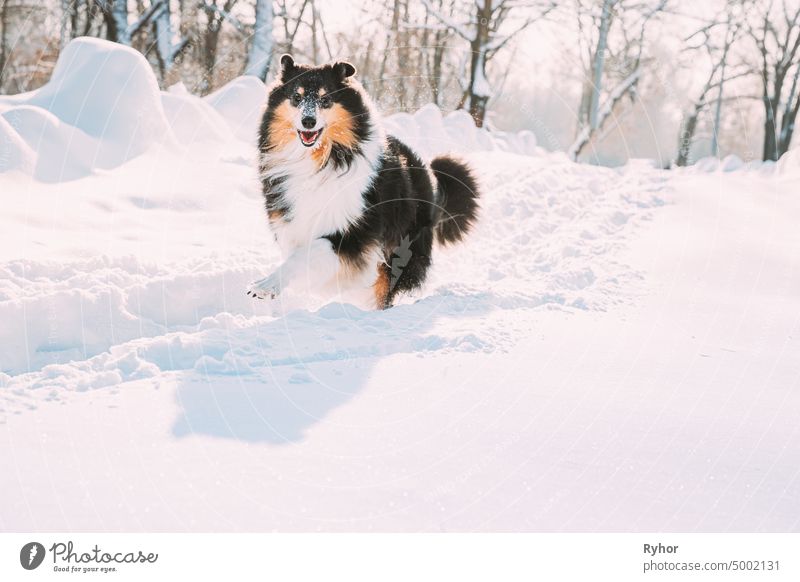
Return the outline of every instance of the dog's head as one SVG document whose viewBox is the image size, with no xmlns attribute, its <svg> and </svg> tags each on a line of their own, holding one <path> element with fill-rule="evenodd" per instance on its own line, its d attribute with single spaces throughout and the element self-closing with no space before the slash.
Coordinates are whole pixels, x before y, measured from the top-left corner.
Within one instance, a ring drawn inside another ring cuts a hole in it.
<svg viewBox="0 0 800 582">
<path fill-rule="evenodd" d="M 299 144 L 310 150 L 311 155 L 321 163 L 325 163 L 334 146 L 354 150 L 368 133 L 368 108 L 365 95 L 354 77 L 356 70 L 351 63 L 340 61 L 316 67 L 296 64 L 290 55 L 286 54 L 281 57 L 280 79 L 271 90 L 268 103 L 269 119 L 270 147 L 277 148 Z"/>
</svg>

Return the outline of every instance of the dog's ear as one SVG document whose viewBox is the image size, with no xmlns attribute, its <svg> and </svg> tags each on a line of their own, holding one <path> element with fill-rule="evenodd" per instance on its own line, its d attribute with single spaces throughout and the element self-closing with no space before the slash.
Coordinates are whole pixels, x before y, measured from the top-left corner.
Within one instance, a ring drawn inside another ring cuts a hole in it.
<svg viewBox="0 0 800 582">
<path fill-rule="evenodd" d="M 343 80 L 356 74 L 356 70 L 355 66 L 348 62 L 340 61 L 333 64 L 333 69 L 339 77 L 342 81 Z"/>
<path fill-rule="evenodd" d="M 281 67 L 280 76 L 282 82 L 286 82 L 295 76 L 295 72 L 296 68 L 295 62 L 293 58 L 290 54 L 283 54 L 280 59 L 280 63 Z"/>
</svg>

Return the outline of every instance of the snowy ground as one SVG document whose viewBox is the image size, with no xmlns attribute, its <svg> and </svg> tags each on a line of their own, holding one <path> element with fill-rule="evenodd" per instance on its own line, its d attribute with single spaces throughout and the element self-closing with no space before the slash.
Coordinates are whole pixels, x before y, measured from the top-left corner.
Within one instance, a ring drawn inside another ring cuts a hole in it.
<svg viewBox="0 0 800 582">
<path fill-rule="evenodd" d="M 241 78 L 204 101 L 175 90 L 159 94 L 148 68 L 135 53 L 97 41 L 81 41 L 66 50 L 51 84 L 36 93 L 0 100 L 0 368 L 0 530 L 369 531 L 557 530 L 800 531 L 800 231 L 800 161 L 792 154 L 775 167 L 725 168 L 667 173 L 636 162 L 617 170 L 572 164 L 562 156 L 538 151 L 530 135 L 488 135 L 457 114 L 444 120 L 431 108 L 386 122 L 425 154 L 455 149 L 470 157 L 486 185 L 483 220 L 468 244 L 440 252 L 425 292 L 386 312 L 364 312 L 340 303 L 321 305 L 291 293 L 277 303 L 254 302 L 243 293 L 247 283 L 269 271 L 279 257 L 266 227 L 248 139 L 263 98 L 263 87 L 253 78 Z"/>
</svg>

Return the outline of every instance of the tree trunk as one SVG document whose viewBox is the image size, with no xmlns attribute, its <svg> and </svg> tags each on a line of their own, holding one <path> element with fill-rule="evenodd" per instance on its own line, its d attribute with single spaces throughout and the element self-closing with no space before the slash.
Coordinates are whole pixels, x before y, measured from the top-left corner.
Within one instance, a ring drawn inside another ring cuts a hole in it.
<svg viewBox="0 0 800 582">
<path fill-rule="evenodd" d="M 8 57 L 7 26 L 8 19 L 7 10 L 7 2 L 3 0 L 0 6 L 0 87 L 0 93 L 2 91 Z"/>
<path fill-rule="evenodd" d="M 75 2 L 71 2 L 70 27 L 70 39 L 74 39 L 78 34 L 78 0 L 73 1 Z"/>
<path fill-rule="evenodd" d="M 187 86 L 190 92 L 198 93 L 203 79 L 195 73 L 195 66 L 202 61 L 203 47 L 198 18 L 201 8 L 194 0 L 181 0 L 179 7 L 179 33 L 182 39 L 186 39 L 186 45 L 182 53 L 183 57 L 180 62 L 182 71 L 191 70 L 191 83 L 186 79 Z"/>
<path fill-rule="evenodd" d="M 444 31 L 437 31 L 435 38 L 435 43 L 432 60 L 432 71 L 431 88 L 433 101 L 437 106 L 441 106 L 442 66 L 443 62 L 444 50 L 443 44 L 445 36 Z"/>
<path fill-rule="evenodd" d="M 81 33 L 82 36 L 92 36 L 92 26 L 97 15 L 97 12 L 100 6 L 96 1 L 87 2 L 86 9 L 86 16 L 83 29 Z M 102 26 L 98 30 L 98 34 L 102 30 Z"/>
<path fill-rule="evenodd" d="M 334 54 L 331 48 L 327 33 L 325 28 L 325 24 L 319 15 L 319 12 L 317 12 L 318 23 L 319 25 L 320 35 L 323 41 L 327 55 L 327 59 L 330 61 L 334 60 Z"/>
<path fill-rule="evenodd" d="M 312 61 L 315 66 L 319 63 L 319 52 L 317 36 L 318 13 L 317 12 L 315 2 L 314 0 L 310 0 L 311 4 L 311 32 L 312 54 Z"/>
<path fill-rule="evenodd" d="M 153 33 L 155 38 L 157 59 L 159 66 L 160 80 L 163 86 L 167 76 L 173 65 L 173 51 L 172 40 L 171 17 L 169 2 L 165 2 L 153 18 Z"/>
<path fill-rule="evenodd" d="M 725 80 L 725 73 L 727 61 L 728 46 L 727 43 L 723 54 L 718 92 L 715 108 L 714 124 L 712 132 L 711 155 L 717 157 L 719 150 L 719 137 L 724 84 Z"/>
<path fill-rule="evenodd" d="M 432 79 L 431 88 L 433 102 L 438 106 L 442 106 L 441 98 L 443 62 L 444 54 L 446 49 L 447 29 L 441 29 L 436 31 L 434 39 L 434 47 L 431 68 Z M 449 14 L 452 18 L 454 7 L 454 0 L 450 2 Z M 438 9 L 443 10 L 443 1 L 439 0 Z"/>
<path fill-rule="evenodd" d="M 682 126 L 678 147 L 678 155 L 676 161 L 676 166 L 683 167 L 688 165 L 692 142 L 697 125 L 699 114 L 703 107 L 704 103 L 700 102 L 695 104 L 693 111 L 685 120 Z"/>
<path fill-rule="evenodd" d="M 583 127 L 589 124 L 590 112 L 592 97 L 593 94 L 592 85 L 588 77 L 583 84 L 580 104 L 578 112 L 578 132 Z"/>
<path fill-rule="evenodd" d="M 429 50 L 429 42 L 430 32 L 428 28 L 429 13 L 426 9 L 423 24 L 422 36 L 419 40 L 419 47 L 417 63 L 417 74 L 421 82 L 418 85 L 418 89 L 416 93 L 415 98 L 421 97 L 423 86 L 426 82 L 430 82 L 430 59 L 428 58 Z"/>
<path fill-rule="evenodd" d="M 204 65 L 203 79 L 201 85 L 201 94 L 205 95 L 211 92 L 214 87 L 214 75 L 216 63 L 216 58 L 219 35 L 221 27 L 221 20 L 213 10 L 206 9 L 207 21 L 207 26 L 203 46 L 203 67 Z"/>
<path fill-rule="evenodd" d="M 776 100 L 765 97 L 763 100 L 765 107 L 764 141 L 762 160 L 778 160 L 778 152 L 776 135 L 777 131 L 775 117 L 775 110 L 777 105 Z"/>
<path fill-rule="evenodd" d="M 305 10 L 309 0 L 303 0 L 303 1 L 296 19 L 294 29 L 289 33 L 289 19 L 288 15 L 284 16 L 285 39 L 285 44 L 284 51 L 293 54 L 293 46 L 294 40 L 302 22 Z M 286 3 L 283 2 L 282 9 L 286 15 Z"/>
<path fill-rule="evenodd" d="M 468 90 L 468 110 L 478 128 L 483 126 L 487 105 L 489 99 L 488 90 L 488 82 L 485 76 L 485 53 L 481 53 L 481 49 L 476 49 L 473 54 L 475 55 L 471 68 L 470 83 Z"/>
<path fill-rule="evenodd" d="M 372 73 L 371 69 L 372 65 L 371 61 L 371 57 L 373 50 L 373 41 L 371 38 L 367 43 L 367 44 L 363 52 L 364 56 L 364 60 L 360 62 L 359 74 L 362 83 L 368 92 L 371 92 L 373 85 Z"/>
<path fill-rule="evenodd" d="M 589 124 L 592 130 L 596 130 L 598 126 L 598 113 L 604 66 L 604 62 L 611 16 L 611 10 L 614 0 L 604 0 L 603 2 L 597 46 L 595 51 L 593 67 L 592 90 L 589 108 Z"/>
<path fill-rule="evenodd" d="M 782 126 L 780 139 L 778 145 L 778 158 L 788 151 L 791 145 L 797 116 L 800 109 L 800 96 L 794 101 L 794 108 L 783 115 Z"/>
<path fill-rule="evenodd" d="M 72 12 L 77 9 L 74 2 L 67 0 L 61 0 L 61 13 L 59 39 L 59 48 L 62 49 L 67 44 L 70 33 L 69 30 L 69 24 L 72 19 Z"/>
<path fill-rule="evenodd" d="M 794 73 L 790 90 L 781 119 L 781 127 L 778 140 L 778 158 L 788 150 L 791 144 L 796 117 L 800 106 L 800 96 L 797 96 L 797 88 L 800 77 L 800 65 L 797 65 Z"/>
<path fill-rule="evenodd" d="M 127 45 L 132 43 L 127 31 L 128 25 L 128 15 L 127 0 L 112 0 L 110 14 L 106 13 L 107 33 L 107 39 L 113 42 L 117 42 Z"/>
<path fill-rule="evenodd" d="M 492 0 L 484 0 L 483 4 L 476 3 L 476 35 L 470 44 L 471 48 L 470 73 L 469 81 L 466 93 L 466 98 L 459 107 L 466 106 L 477 127 L 483 126 L 487 106 L 490 95 L 490 89 L 486 75 L 486 54 L 489 36 L 492 12 Z"/>
<path fill-rule="evenodd" d="M 274 45 L 273 34 L 273 27 L 274 17 L 272 0 L 257 0 L 255 8 L 255 27 L 245 70 L 245 74 L 255 76 L 266 82 Z"/>
<path fill-rule="evenodd" d="M 398 94 L 397 96 L 399 105 L 402 110 L 408 110 L 408 92 L 409 86 L 414 81 L 410 77 L 410 65 L 411 57 L 409 51 L 409 36 L 407 26 L 397 30 L 399 44 L 397 56 L 398 58 L 398 71 L 400 79 L 397 88 Z M 403 1 L 403 8 L 402 21 L 406 23 L 409 21 L 408 6 L 408 0 Z"/>
<path fill-rule="evenodd" d="M 390 35 L 387 35 L 387 39 L 377 81 L 376 91 L 375 96 L 377 101 L 382 95 L 385 83 L 384 78 L 386 72 L 387 64 L 389 60 L 390 51 L 393 41 L 396 41 L 399 23 L 400 5 L 400 0 L 394 0 Z"/>
</svg>

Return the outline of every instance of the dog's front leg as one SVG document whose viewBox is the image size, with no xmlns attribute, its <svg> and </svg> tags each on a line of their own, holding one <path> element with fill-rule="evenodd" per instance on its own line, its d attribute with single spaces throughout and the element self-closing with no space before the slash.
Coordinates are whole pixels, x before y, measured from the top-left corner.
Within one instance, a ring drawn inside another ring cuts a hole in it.
<svg viewBox="0 0 800 582">
<path fill-rule="evenodd" d="M 250 284 L 247 289 L 247 294 L 253 297 L 261 299 L 277 297 L 286 287 L 303 290 L 310 290 L 323 285 L 335 277 L 339 266 L 339 260 L 329 240 L 325 239 L 317 239 L 308 245 L 297 249 L 290 255 L 278 269 L 268 276 Z"/>
</svg>

